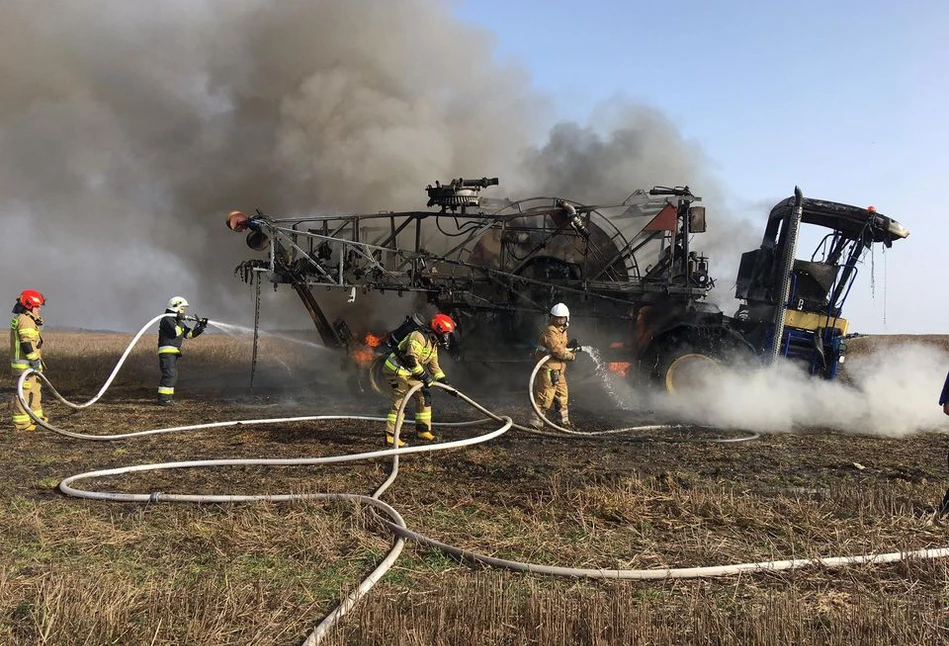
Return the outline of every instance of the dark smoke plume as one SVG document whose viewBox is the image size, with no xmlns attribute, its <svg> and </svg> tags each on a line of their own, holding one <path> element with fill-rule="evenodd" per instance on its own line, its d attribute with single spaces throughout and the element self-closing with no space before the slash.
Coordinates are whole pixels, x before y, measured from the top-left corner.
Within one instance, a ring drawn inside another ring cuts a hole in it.
<svg viewBox="0 0 949 646">
<path fill-rule="evenodd" d="M 721 201 L 717 185 L 707 173 L 708 160 L 698 144 L 684 139 L 668 118 L 653 108 L 613 101 L 598 110 L 591 120 L 594 125 L 586 126 L 571 122 L 561 122 L 551 130 L 548 140 L 541 146 L 530 149 L 525 158 L 524 178 L 529 184 L 529 189 L 547 195 L 565 195 L 582 202 L 599 204 L 621 202 L 636 188 L 649 188 L 656 185 L 688 184 L 695 193 L 713 202 Z"/>
<path fill-rule="evenodd" d="M 235 208 L 283 215 L 422 207 L 428 182 L 460 176 L 499 175 L 503 184 L 493 195 L 542 191 L 594 201 L 624 197 L 632 189 L 657 183 L 698 183 L 709 199 L 716 194 L 700 150 L 654 110 L 613 104 L 594 129 L 566 123 L 554 128 L 547 143 L 529 150 L 546 118 L 547 100 L 531 88 L 526 72 L 492 62 L 492 36 L 451 16 L 449 3 L 420 0 L 343 2 L 303 0 L 164 0 L 159 3 L 98 0 L 47 3 L 9 0 L 0 27 L 0 72 L 5 83 L 0 98 L 0 212 L 10 253 L 3 254 L 3 290 L 10 302 L 23 287 L 41 288 L 50 299 L 50 324 L 132 330 L 162 309 L 168 296 L 180 293 L 191 299 L 196 312 L 226 321 L 249 322 L 251 295 L 230 273 L 237 262 L 253 255 L 223 224 L 226 213 Z M 285 288 L 266 302 L 306 322 L 295 296 Z"/>
<path fill-rule="evenodd" d="M 711 163 L 697 142 L 685 139 L 671 121 L 656 109 L 615 100 L 598 107 L 589 127 L 567 121 L 553 127 L 545 144 L 527 151 L 521 177 L 526 192 L 569 197 L 588 204 L 614 204 L 622 202 L 634 189 L 648 189 L 654 186 L 688 185 L 708 209 L 709 230 L 693 238 L 694 249 L 709 256 L 716 285 L 708 298 L 730 314 L 735 310 L 734 284 L 741 253 L 758 247 L 769 206 L 756 214 L 760 219 L 753 223 L 734 213 L 727 205 L 724 193 L 709 171 Z"/>
</svg>

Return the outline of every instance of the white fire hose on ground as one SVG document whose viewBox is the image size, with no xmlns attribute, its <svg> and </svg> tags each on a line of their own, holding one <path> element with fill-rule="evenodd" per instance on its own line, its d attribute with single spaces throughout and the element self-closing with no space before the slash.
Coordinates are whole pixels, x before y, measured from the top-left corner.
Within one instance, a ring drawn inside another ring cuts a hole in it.
<svg viewBox="0 0 949 646">
<path fill-rule="evenodd" d="M 400 455 L 437 451 L 474 445 L 496 439 L 512 428 L 534 430 L 513 423 L 510 417 L 496 414 L 454 388 L 437 382 L 433 385 L 456 396 L 487 416 L 481 420 L 441 425 L 460 426 L 482 424 L 489 420 L 501 423 L 500 427 L 488 433 L 464 439 L 423 446 L 397 446 L 407 403 L 422 384 L 417 384 L 409 389 L 398 412 L 395 434 L 396 447 L 356 454 L 309 458 L 279 459 L 221 459 L 145 464 L 86 472 L 64 478 L 58 487 L 64 494 L 75 497 L 124 502 L 234 502 L 312 500 L 334 500 L 364 503 L 388 517 L 382 520 L 397 536 L 390 551 L 369 575 L 306 638 L 303 646 L 313 646 L 321 642 L 338 621 L 380 580 L 396 561 L 408 539 L 440 549 L 460 559 L 523 572 L 597 579 L 631 579 L 644 580 L 725 576 L 745 572 L 770 572 L 812 566 L 836 567 L 853 564 L 888 563 L 910 558 L 931 559 L 949 556 L 949 547 L 900 552 L 819 558 L 777 560 L 716 566 L 625 570 L 542 565 L 492 557 L 449 545 L 411 530 L 396 509 L 379 499 L 397 478 Z M 353 493 L 245 495 L 213 494 L 119 493 L 80 489 L 72 485 L 83 480 L 140 472 L 188 468 L 245 465 L 279 466 L 328 464 L 372 459 L 392 457 L 392 465 L 388 478 L 369 496 Z M 82 434 L 66 431 L 40 419 L 28 408 L 23 391 L 23 380 L 34 371 L 28 369 L 17 381 L 17 397 L 38 425 L 67 437 L 95 440 L 112 440 L 180 431 L 307 421 L 353 419 L 384 422 L 386 418 L 360 415 L 330 415 L 231 421 L 156 429 L 105 436 Z M 36 373 L 60 401 L 73 408 L 85 408 L 101 398 L 130 352 L 149 326 L 163 316 L 151 320 L 133 339 L 104 385 L 94 398 L 83 404 L 74 404 L 64 399 L 42 373 Z M 589 433 L 583 433 L 560 427 L 545 419 L 533 396 L 533 381 L 548 355 L 536 364 L 529 384 L 533 409 L 552 427 L 569 435 L 591 435 L 636 430 L 673 428 L 665 424 Z M 747 441 L 753 437 L 696 441 Z"/>
<path fill-rule="evenodd" d="M 574 436 L 584 436 L 588 437 L 632 432 L 637 431 L 660 430 L 691 429 L 700 428 L 696 426 L 684 426 L 669 424 L 661 424 L 634 426 L 597 431 L 579 431 L 561 426 L 551 421 L 539 407 L 534 394 L 534 387 L 537 375 L 541 369 L 552 357 L 548 354 L 540 359 L 535 365 L 528 384 L 528 392 L 532 408 L 537 415 L 543 422 L 561 433 Z M 680 442 L 725 443 L 736 443 L 754 440 L 761 436 L 757 432 L 733 438 L 663 438 L 663 441 Z M 517 427 L 527 431 L 537 432 L 537 429 Z"/>
</svg>

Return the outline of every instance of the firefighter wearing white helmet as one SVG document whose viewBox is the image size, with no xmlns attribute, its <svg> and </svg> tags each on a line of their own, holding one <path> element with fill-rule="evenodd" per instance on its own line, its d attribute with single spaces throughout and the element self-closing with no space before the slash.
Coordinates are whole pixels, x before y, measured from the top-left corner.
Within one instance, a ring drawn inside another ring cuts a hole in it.
<svg viewBox="0 0 949 646">
<path fill-rule="evenodd" d="M 568 406 L 568 387 L 565 374 L 567 362 L 574 361 L 581 348 L 576 340 L 568 341 L 567 332 L 570 315 L 568 307 L 563 303 L 557 303 L 551 308 L 549 322 L 541 334 L 535 354 L 538 360 L 549 354 L 551 358 L 544 364 L 534 383 L 534 397 L 539 407 L 545 415 L 552 405 L 559 414 L 559 419 L 551 420 L 562 426 L 571 428 Z M 535 414 L 531 424 L 536 427 L 541 427 L 543 423 Z"/>
<path fill-rule="evenodd" d="M 162 318 L 159 326 L 158 347 L 159 365 L 161 372 L 161 377 L 158 388 L 158 405 L 168 406 L 174 403 L 175 386 L 178 378 L 178 362 L 181 356 L 181 349 L 184 339 L 191 339 L 200 335 L 206 328 L 208 320 L 188 317 L 198 322 L 193 329 L 185 325 L 186 317 L 185 311 L 189 304 L 185 297 L 175 296 L 168 300 L 165 312 L 166 316 Z"/>
</svg>

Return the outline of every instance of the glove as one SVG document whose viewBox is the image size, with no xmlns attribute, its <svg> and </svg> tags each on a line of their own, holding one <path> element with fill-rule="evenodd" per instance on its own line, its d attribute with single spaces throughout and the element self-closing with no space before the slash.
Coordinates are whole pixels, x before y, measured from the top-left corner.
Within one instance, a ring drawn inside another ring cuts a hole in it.
<svg viewBox="0 0 949 646">
<path fill-rule="evenodd" d="M 203 331 L 207 328 L 208 322 L 208 318 L 203 318 L 198 321 L 195 327 L 195 331 Z"/>
<path fill-rule="evenodd" d="M 30 368 L 38 372 L 42 372 L 42 364 L 41 360 L 37 359 L 38 360 L 31 360 L 29 363 Z"/>
<path fill-rule="evenodd" d="M 427 372 L 425 372 L 421 375 L 420 379 L 426 388 L 430 387 L 434 381 L 433 377 Z"/>
<path fill-rule="evenodd" d="M 184 312 L 178 312 L 175 318 L 177 323 L 181 323 L 185 321 L 186 316 Z"/>
<path fill-rule="evenodd" d="M 569 341 L 567 345 L 567 349 L 576 352 L 582 351 L 582 347 L 577 339 L 574 338 Z"/>
</svg>

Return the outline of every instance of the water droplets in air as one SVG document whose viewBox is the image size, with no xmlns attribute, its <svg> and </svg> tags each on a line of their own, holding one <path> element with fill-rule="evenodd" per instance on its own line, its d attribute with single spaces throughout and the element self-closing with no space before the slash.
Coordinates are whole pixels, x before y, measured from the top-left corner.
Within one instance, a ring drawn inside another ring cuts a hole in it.
<svg viewBox="0 0 949 646">
<path fill-rule="evenodd" d="M 583 350 L 593 361 L 596 367 L 595 373 L 602 383 L 605 390 L 613 404 L 619 408 L 628 408 L 628 403 L 624 399 L 617 391 L 617 385 L 615 377 L 609 370 L 607 364 L 603 360 L 597 348 L 590 346 L 583 346 Z"/>
<path fill-rule="evenodd" d="M 264 337 L 283 340 L 292 343 L 302 345 L 324 351 L 328 351 L 329 349 L 318 343 L 297 338 L 289 335 L 264 331 L 260 329 L 259 336 Z M 210 320 L 209 324 L 219 329 L 223 332 L 233 337 L 245 335 L 252 335 L 254 331 L 253 328 Z"/>
</svg>

